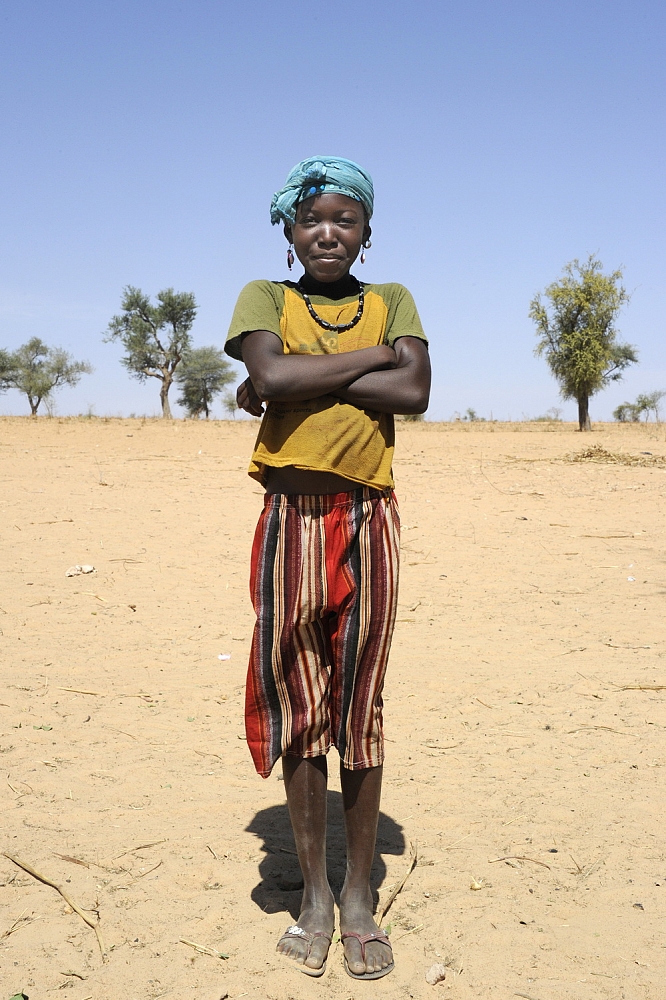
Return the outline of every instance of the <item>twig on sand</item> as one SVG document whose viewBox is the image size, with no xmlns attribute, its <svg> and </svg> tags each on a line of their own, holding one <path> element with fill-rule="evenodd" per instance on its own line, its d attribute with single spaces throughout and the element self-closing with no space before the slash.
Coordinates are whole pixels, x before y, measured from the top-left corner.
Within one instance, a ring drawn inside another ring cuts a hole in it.
<svg viewBox="0 0 666 1000">
<path fill-rule="evenodd" d="M 112 731 L 125 735 L 131 738 L 136 741 L 139 739 L 135 736 L 134 735 L 122 730 L 117 729 L 114 727 L 108 726 L 107 728 Z"/>
<path fill-rule="evenodd" d="M 180 938 L 180 942 L 200 953 L 219 959 L 229 959 L 229 954 L 215 950 L 188 940 Z"/>
<path fill-rule="evenodd" d="M 376 921 L 379 927 L 395 899 L 401 891 L 417 864 L 418 858 L 418 844 L 411 844 L 411 859 L 407 870 L 401 881 L 399 882 L 389 896 L 378 915 Z"/>
<path fill-rule="evenodd" d="M 524 856 L 519 856 L 509 855 L 494 859 L 490 859 L 488 863 L 493 863 L 510 860 L 519 860 L 526 861 L 540 865 L 551 871 L 551 866 L 541 861 Z"/>
<path fill-rule="evenodd" d="M 90 864 L 80 859 L 75 858 L 70 856 L 64 855 L 54 852 L 54 855 L 62 860 L 88 868 L 90 868 Z"/>
<path fill-rule="evenodd" d="M 608 642 L 604 642 L 604 646 L 605 645 L 611 648 L 618 649 L 629 649 L 633 650 L 644 649 L 651 649 L 651 645 L 641 645 L 637 646 L 629 645 L 620 645 L 612 643 L 613 642 L 609 640 Z"/>
<path fill-rule="evenodd" d="M 138 875 L 133 877 L 134 882 L 135 882 L 149 874 L 158 868 L 164 863 L 161 859 L 156 865 L 144 872 Z"/>
<path fill-rule="evenodd" d="M 76 689 L 69 687 L 58 687 L 58 690 L 74 693 L 78 693 L 86 695 L 97 696 L 105 696 L 103 692 L 92 691 L 90 690 Z"/>
<path fill-rule="evenodd" d="M 210 845 L 206 845 L 207 848 L 212 855 L 215 859 L 215 860 L 219 860 L 218 856 L 215 852 Z"/>
<path fill-rule="evenodd" d="M 514 996 L 522 998 L 524 998 L 524 1000 L 538 1000 L 534 996 L 526 993 L 520 992 L 516 992 L 515 991 Z"/>
<path fill-rule="evenodd" d="M 61 887 L 26 863 L 11 855 L 6 852 L 2 854 L 19 867 L 39 881 L 48 886 L 53 888 L 58 892 L 73 911 L 77 913 L 86 924 L 92 928 L 96 935 L 103 962 L 108 962 L 108 956 L 106 948 L 98 923 L 92 920 L 71 898 Z"/>
<path fill-rule="evenodd" d="M 471 832 L 470 834 L 463 836 L 453 843 L 442 848 L 443 851 L 450 850 L 467 839 L 472 836 Z"/>
<path fill-rule="evenodd" d="M 608 726 L 598 725 L 592 726 L 583 726 L 577 729 L 567 732 L 570 734 L 574 734 L 585 731 L 600 730 L 607 731 L 621 735 L 632 736 L 635 734 L 620 731 Z"/>
<path fill-rule="evenodd" d="M 24 910 L 21 915 L 17 918 L 9 928 L 0 935 L 0 940 L 7 938 L 13 933 L 22 925 L 32 922 L 36 918 L 29 916 L 24 916 L 26 910 Z"/>
<path fill-rule="evenodd" d="M 127 850 L 116 856 L 112 860 L 117 860 L 122 857 L 140 850 L 145 850 L 166 842 L 166 839 L 164 839 L 159 841 L 142 844 Z"/>
<path fill-rule="evenodd" d="M 661 691 L 666 690 L 666 684 L 658 684 L 654 685 L 625 685 L 620 688 L 620 690 L 625 691 L 631 690 L 654 691 Z"/>
<path fill-rule="evenodd" d="M 211 756 L 215 757 L 221 761 L 224 759 L 219 755 L 215 753 L 211 752 L 204 752 L 197 750 L 193 748 L 195 753 L 201 756 Z"/>
</svg>

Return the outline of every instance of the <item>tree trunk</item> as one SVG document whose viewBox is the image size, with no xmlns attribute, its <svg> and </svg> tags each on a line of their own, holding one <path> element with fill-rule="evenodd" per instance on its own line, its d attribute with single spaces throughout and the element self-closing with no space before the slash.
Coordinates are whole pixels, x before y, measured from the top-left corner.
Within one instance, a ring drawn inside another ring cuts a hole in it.
<svg viewBox="0 0 666 1000">
<path fill-rule="evenodd" d="M 163 377 L 160 392 L 160 398 L 162 409 L 162 417 L 165 419 L 171 419 L 172 415 L 169 402 L 168 395 L 172 380 L 168 377 Z"/>
<path fill-rule="evenodd" d="M 41 401 L 41 396 L 34 399 L 31 395 L 27 395 L 27 396 L 31 410 L 31 416 L 36 417 L 38 413 L 38 408 Z"/>
<path fill-rule="evenodd" d="M 589 397 L 586 393 L 580 395 L 577 400 L 578 404 L 578 409 L 579 431 L 591 431 L 591 423 L 589 413 Z"/>
</svg>

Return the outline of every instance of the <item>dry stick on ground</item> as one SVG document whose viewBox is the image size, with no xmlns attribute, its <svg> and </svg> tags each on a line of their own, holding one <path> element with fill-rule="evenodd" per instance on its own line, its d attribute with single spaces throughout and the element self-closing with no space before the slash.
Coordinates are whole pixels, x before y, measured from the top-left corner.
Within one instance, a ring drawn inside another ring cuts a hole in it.
<svg viewBox="0 0 666 1000">
<path fill-rule="evenodd" d="M 376 919 L 378 926 L 380 926 L 389 909 L 397 896 L 401 891 L 417 864 L 418 856 L 418 845 L 416 844 L 411 846 L 412 854 L 409 866 L 404 876 L 391 893 L 386 902 L 383 906 Z"/>
<path fill-rule="evenodd" d="M 551 871 L 551 866 L 541 861 L 524 856 L 512 856 L 503 856 L 499 858 L 489 860 L 489 863 L 494 863 L 509 860 L 517 860 L 528 861 L 544 867 Z"/>
<path fill-rule="evenodd" d="M 215 950 L 188 940 L 180 938 L 180 942 L 192 948 L 198 952 L 213 957 L 221 959 L 229 959 L 229 954 Z"/>
<path fill-rule="evenodd" d="M 219 755 L 215 753 L 209 752 L 204 752 L 194 749 L 195 753 L 201 756 L 211 756 L 215 757 L 221 761 L 224 759 Z"/>
<path fill-rule="evenodd" d="M 0 937 L 0 940 L 7 938 L 19 928 L 23 924 L 32 922 L 36 918 L 29 916 L 24 916 L 25 910 L 23 912 L 13 923 Z"/>
<path fill-rule="evenodd" d="M 58 690 L 74 693 L 78 693 L 86 695 L 97 696 L 105 696 L 105 693 L 87 690 L 76 689 L 68 687 L 58 687 Z"/>
<path fill-rule="evenodd" d="M 78 914 L 84 922 L 94 930 L 101 953 L 103 962 L 108 962 L 108 956 L 102 935 L 97 922 L 93 921 L 71 898 L 61 887 L 54 882 L 38 872 L 28 864 L 3 851 L 4 856 L 26 872 L 42 883 L 55 889 L 62 897 L 72 910 Z"/>
<path fill-rule="evenodd" d="M 117 860 L 122 857 L 140 850 L 148 849 L 158 845 L 166 842 L 166 839 L 164 839 L 159 841 L 142 844 L 136 847 L 129 849 L 114 857 L 112 860 Z"/>
<path fill-rule="evenodd" d="M 84 861 L 70 856 L 64 855 L 54 852 L 54 855 L 62 860 L 88 868 L 90 868 L 90 864 Z"/>
<path fill-rule="evenodd" d="M 666 684 L 659 684 L 655 685 L 625 685 L 620 688 L 620 690 L 625 691 L 632 690 L 655 691 L 661 691 L 666 690 Z"/>
<path fill-rule="evenodd" d="M 577 729 L 568 732 L 568 734 L 575 734 L 580 732 L 596 730 L 602 730 L 615 733 L 619 735 L 633 736 L 635 734 L 623 732 L 607 726 L 596 725 L 594 726 L 583 726 Z"/>
</svg>

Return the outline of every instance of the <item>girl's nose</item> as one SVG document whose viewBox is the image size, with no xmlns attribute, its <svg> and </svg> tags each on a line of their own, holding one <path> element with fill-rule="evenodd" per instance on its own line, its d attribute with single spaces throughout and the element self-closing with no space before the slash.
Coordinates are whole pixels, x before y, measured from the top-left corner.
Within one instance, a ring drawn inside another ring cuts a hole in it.
<svg viewBox="0 0 666 1000">
<path fill-rule="evenodd" d="M 319 231 L 318 238 L 318 243 L 328 246 L 333 246 L 338 242 L 335 233 L 334 227 L 330 226 L 326 224 L 322 224 Z"/>
</svg>

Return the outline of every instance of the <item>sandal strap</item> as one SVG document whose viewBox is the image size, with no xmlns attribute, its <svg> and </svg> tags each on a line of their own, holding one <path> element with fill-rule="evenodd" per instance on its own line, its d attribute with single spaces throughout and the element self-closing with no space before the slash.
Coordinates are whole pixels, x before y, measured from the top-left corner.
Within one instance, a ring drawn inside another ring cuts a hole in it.
<svg viewBox="0 0 666 1000">
<path fill-rule="evenodd" d="M 332 936 L 324 932 L 309 932 L 297 925 L 291 925 L 283 934 L 281 940 L 285 938 L 292 938 L 306 941 L 311 948 L 314 941 L 317 937 L 324 937 L 331 945 L 332 941 Z"/>
<path fill-rule="evenodd" d="M 340 935 L 342 943 L 349 938 L 353 938 L 357 940 L 361 947 L 361 958 L 365 963 L 365 954 L 366 944 L 375 941 L 386 945 L 392 950 L 389 939 L 384 932 L 376 932 L 364 935 L 353 932 L 347 932 Z"/>
</svg>

